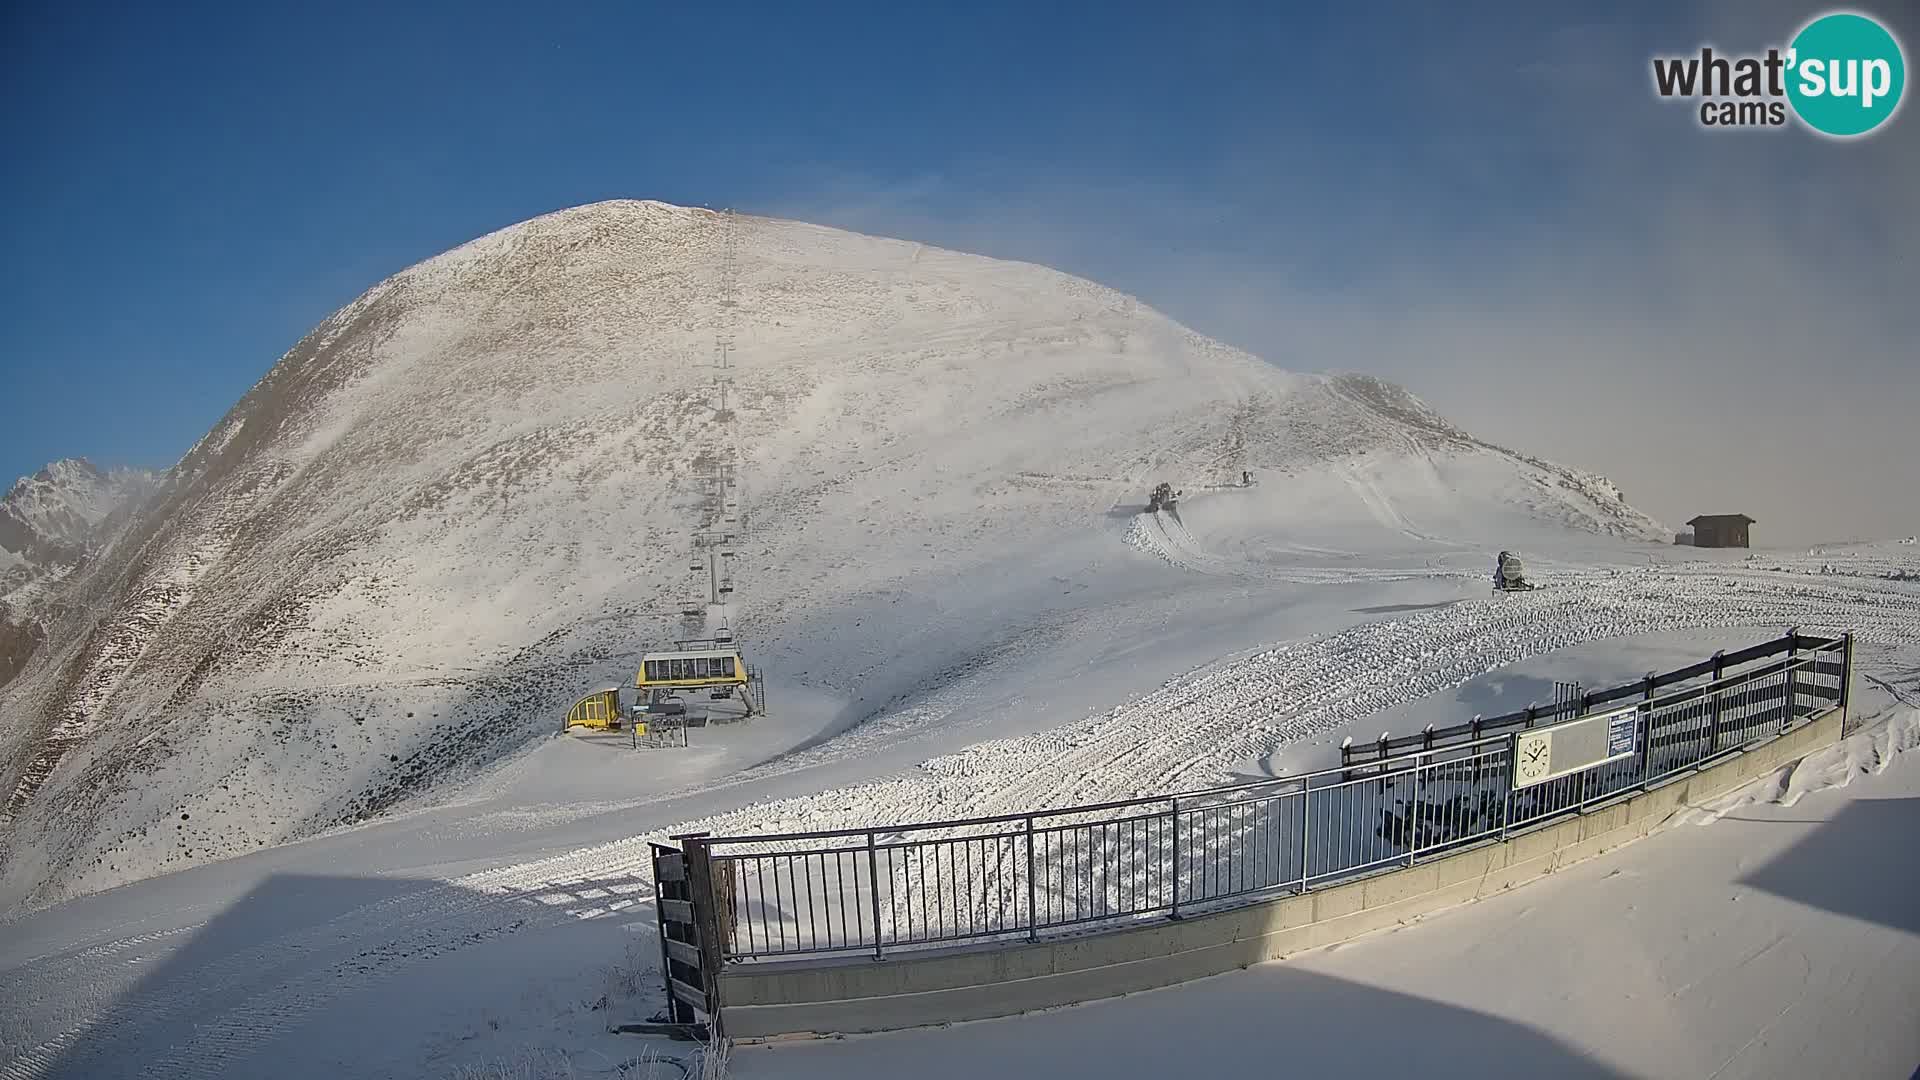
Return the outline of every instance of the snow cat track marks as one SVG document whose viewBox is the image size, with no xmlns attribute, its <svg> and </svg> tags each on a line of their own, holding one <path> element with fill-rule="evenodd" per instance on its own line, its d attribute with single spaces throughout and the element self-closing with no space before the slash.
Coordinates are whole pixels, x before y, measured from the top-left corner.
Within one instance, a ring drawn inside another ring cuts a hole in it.
<svg viewBox="0 0 1920 1080">
<path fill-rule="evenodd" d="M 51 1070 L 63 1060 L 67 1048 L 85 1029 L 73 1029 L 31 1048 L 17 1058 L 0 1064 L 0 1080 L 42 1080 L 52 1076 Z"/>
<path fill-rule="evenodd" d="M 82 1062 L 118 1045 L 135 1044 L 181 1012 L 206 1007 L 206 997 L 221 988 L 272 972 L 276 965 L 313 954 L 322 945 L 349 939 L 348 928 L 357 925 L 379 927 L 403 923 L 408 913 L 421 914 L 423 910 L 408 903 L 417 893 L 364 905 L 307 928 L 231 954 L 196 971 L 193 981 L 185 986 L 171 985 L 119 997 L 86 1023 L 58 1035 L 27 1055 L 33 1059 L 39 1049 L 58 1044 L 62 1061 Z M 29 972 L 36 980 L 44 978 L 43 972 L 22 967 L 22 985 Z M 397 912 L 400 918 L 383 921 L 384 913 Z M 27 1072 L 20 1075 L 39 1077 L 41 1072 Z M 52 1066 L 51 1058 L 40 1067 Z"/>
<path fill-rule="evenodd" d="M 1375 701 L 1376 696 L 1412 700 L 1429 693 L 1428 684 L 1461 682 L 1484 670 L 1480 656 L 1458 658 L 1427 678 L 1409 680 L 1397 664 L 1361 665 L 1340 685 L 1301 694 L 1314 672 L 1339 667 L 1332 654 L 1353 650 L 1391 653 L 1392 637 L 1379 649 L 1378 632 L 1401 624 L 1369 624 L 1374 633 L 1351 633 L 1184 678 L 1114 717 L 1106 733 L 1081 748 L 1058 768 L 1040 766 L 1033 776 L 1068 776 L 1042 789 L 1030 783 L 1015 794 L 1016 801 L 1038 799 L 1038 805 L 1052 805 L 1188 786 L 1187 779 L 1224 748 L 1251 742 L 1264 748 L 1274 738 L 1264 730 L 1250 741 L 1242 735 L 1250 721 L 1286 716 L 1284 724 L 1302 736 L 1350 722 L 1394 704 Z M 1529 621 L 1515 611 L 1491 625 L 1459 630 L 1437 640 L 1427 639 L 1429 652 L 1440 656 L 1468 652 L 1475 641 L 1504 641 L 1502 631 Z M 1271 695 L 1295 702 L 1288 714 L 1259 706 Z M 1111 794 L 1090 795 L 1083 786 L 1091 769 Z M 1110 742 L 1133 728 L 1133 746 L 1117 753 Z"/>
<path fill-rule="evenodd" d="M 1396 569 L 1363 567 L 1337 568 L 1300 567 L 1291 568 L 1247 560 L 1236 561 L 1207 551 L 1179 520 L 1167 514 L 1145 513 L 1137 515 L 1122 539 L 1130 546 L 1181 569 L 1204 576 L 1256 583 L 1295 584 L 1334 584 L 1364 581 L 1394 581 L 1467 577 L 1476 576 L 1462 571 L 1427 568 Z"/>
<path fill-rule="evenodd" d="M 1377 485 L 1362 472 L 1363 466 L 1344 464 L 1334 468 L 1366 508 L 1381 525 L 1411 539 L 1443 547 L 1458 547 L 1451 542 L 1416 529 L 1380 491 Z M 1416 460 L 1425 460 L 1424 455 L 1416 450 L 1414 456 Z"/>
<path fill-rule="evenodd" d="M 235 1070 L 272 1041 L 330 1003 L 346 989 L 358 991 L 392 977 L 415 964 L 517 932 L 535 921 L 535 912 L 525 911 L 518 917 L 505 921 L 476 917 L 419 931 L 401 941 L 380 943 L 247 996 L 240 1003 L 194 1025 L 192 1039 L 169 1049 L 141 1074 L 188 1078 L 221 1078 L 240 1074 Z"/>
<path fill-rule="evenodd" d="M 1203 677 L 1198 682 L 1180 687 L 1186 700 L 1150 702 L 1147 709 L 1178 722 L 1181 730 L 1170 738 L 1140 737 L 1141 723 L 1115 725 L 1134 729 L 1134 745 L 1121 751 L 1089 745 L 1061 770 L 1037 769 L 1035 776 L 1056 775 L 1085 776 L 1081 769 L 1088 760 L 1103 760 L 1097 771 L 1106 792 L 1095 794 L 1082 789 L 1083 780 L 1067 780 L 1042 790 L 1024 784 L 1017 800 L 1037 799 L 1046 805 L 1205 785 L 1225 778 L 1209 772 L 1228 759 L 1269 753 L 1289 735 L 1301 737 L 1349 723 L 1389 707 L 1458 685 L 1492 665 L 1520 658 L 1500 646 L 1512 639 L 1511 631 L 1539 621 L 1519 616 L 1474 629 L 1464 640 L 1433 642 L 1430 651 L 1442 666 L 1411 679 L 1396 664 L 1373 667 L 1375 678 L 1346 687 L 1347 693 L 1332 701 L 1305 701 L 1286 713 L 1269 712 L 1283 730 L 1262 726 L 1248 733 L 1247 720 L 1258 715 L 1258 701 L 1245 694 L 1235 694 L 1228 713 L 1210 716 L 1192 707 L 1194 690 L 1213 698 L 1223 689 L 1217 681 L 1239 688 L 1259 677 L 1277 696 L 1293 693 L 1295 682 L 1325 657 L 1297 657 L 1308 662 L 1225 680 Z M 1646 619 L 1641 627 L 1610 621 L 1585 633 L 1570 629 L 1528 642 L 1525 652 L 1535 653 L 1624 630 L 1645 629 L 1664 623 Z"/>
<path fill-rule="evenodd" d="M 1009 483 L 1043 488 L 1060 487 L 1082 489 L 1103 490 L 1126 482 L 1124 478 L 1048 474 L 1021 470 L 1012 474 L 1008 479 Z"/>
<path fill-rule="evenodd" d="M 1583 473 L 1482 440 L 1454 426 L 1402 388 L 1371 376 L 1347 374 L 1328 377 L 1323 384 L 1329 397 L 1363 413 L 1369 430 L 1409 449 L 1413 458 L 1431 466 L 1433 450 L 1490 452 L 1539 472 L 1535 480 L 1545 492 L 1558 488 L 1572 493 L 1592 504 L 1590 509 L 1570 505 L 1563 499 L 1554 500 L 1550 509 L 1572 512 L 1580 521 L 1578 527 L 1595 527 L 1603 534 L 1630 539 L 1665 540 L 1668 536 L 1658 524 L 1625 503 L 1616 486 L 1604 478 Z"/>
<path fill-rule="evenodd" d="M 418 963 L 534 926 L 563 924 L 572 914 L 560 906 L 543 903 L 540 895 L 566 887 L 528 874 L 552 865 L 578 865 L 578 854 L 436 884 L 358 907 L 306 928 L 228 955 L 183 977 L 118 998 L 89 1021 L 35 1047 L 20 1059 L 23 1072 L 0 1072 L 0 1080 L 36 1080 L 55 1064 L 106 1069 L 110 1059 L 153 1062 L 147 1069 L 168 1076 L 235 1076 L 232 1066 L 338 996 L 358 990 Z M 148 1045 L 189 1015 L 194 1034 L 186 1044 Z M 651 894 L 650 883 L 635 879 L 636 893 L 629 904 Z M 603 863 L 593 880 L 607 881 Z M 30 970 L 35 981 L 46 979 L 46 972 Z"/>
<path fill-rule="evenodd" d="M 1156 445 L 1137 461 L 1137 467 L 1127 472 L 1122 487 L 1111 504 L 1107 508 L 1109 512 L 1119 507 L 1124 500 L 1134 497 L 1136 492 L 1148 491 L 1148 480 L 1161 466 L 1161 462 L 1172 449 L 1171 445 Z"/>
<path fill-rule="evenodd" d="M 1854 597 L 1856 590 L 1765 589 L 1720 577 L 1600 574 L 1550 596 L 1518 595 L 1502 603 L 1468 602 L 1401 620 L 1386 620 L 1185 676 L 1108 714 L 1049 732 L 986 744 L 929 763 L 924 802 L 911 781 L 892 786 L 887 794 L 899 804 L 887 821 L 921 820 L 961 800 L 981 813 L 1024 811 L 1201 786 L 1223 779 L 1230 765 L 1462 683 L 1511 662 L 1582 642 L 1658 630 L 1801 623 L 1812 630 L 1809 612 L 1819 612 L 1828 629 L 1855 629 L 1863 645 L 1920 643 L 1920 622 L 1904 614 L 1905 596 Z M 809 802 L 834 803 L 823 797 L 762 805 L 783 828 L 838 827 L 848 822 L 812 813 Z M 756 831 L 752 809 L 728 816 L 723 829 Z M 1714 597 L 1715 586 L 1737 588 L 1731 597 Z"/>
<path fill-rule="evenodd" d="M 194 923 L 189 925 L 150 932 L 41 954 L 27 959 L 11 968 L 1 970 L 19 970 L 29 966 L 53 963 L 77 963 L 115 954 L 175 935 L 193 932 L 206 924 Z"/>
<path fill-rule="evenodd" d="M 194 924 L 117 939 L 79 948 L 34 957 L 6 970 L 4 974 L 31 971 L 41 983 L 60 985 L 93 985 L 101 972 L 117 969 L 124 969 L 129 962 L 125 957 L 126 953 L 184 934 L 191 934 L 203 929 L 204 923 Z"/>
<path fill-rule="evenodd" d="M 1185 530 L 1170 523 L 1168 514 L 1163 511 L 1142 514 L 1139 519 L 1145 524 L 1147 542 L 1170 563 L 1189 572 L 1215 577 L 1236 577 L 1215 558 L 1191 544 L 1190 533 L 1184 541 L 1180 534 L 1185 534 Z"/>
</svg>

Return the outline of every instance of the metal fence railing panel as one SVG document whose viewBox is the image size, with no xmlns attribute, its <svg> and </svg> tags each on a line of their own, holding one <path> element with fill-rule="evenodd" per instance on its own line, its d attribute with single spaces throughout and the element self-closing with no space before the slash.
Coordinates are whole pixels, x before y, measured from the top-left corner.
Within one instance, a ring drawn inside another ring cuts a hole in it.
<svg viewBox="0 0 1920 1080">
<path fill-rule="evenodd" d="M 1818 639 L 1797 634 L 1626 687 L 1587 693 L 1569 684 L 1552 710 L 1528 711 L 1533 723 L 1550 723 L 1598 707 L 1635 707 L 1634 751 L 1589 769 L 1518 789 L 1513 786 L 1514 741 L 1524 724 L 1486 735 L 1482 723 L 1421 735 L 1421 748 L 1301 775 L 1216 789 L 990 818 L 813 833 L 710 838 L 700 848 L 711 863 L 723 955 L 735 960 L 912 949 L 957 942 L 1036 939 L 1042 935 L 1189 913 L 1312 889 L 1486 842 L 1629 793 L 1784 731 L 1845 701 L 1852 638 Z"/>
</svg>

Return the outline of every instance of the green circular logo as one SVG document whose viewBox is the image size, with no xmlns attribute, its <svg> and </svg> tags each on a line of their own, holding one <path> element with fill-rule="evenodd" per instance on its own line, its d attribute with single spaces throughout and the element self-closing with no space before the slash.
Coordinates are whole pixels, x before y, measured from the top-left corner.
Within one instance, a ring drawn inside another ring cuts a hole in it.
<svg viewBox="0 0 1920 1080">
<path fill-rule="evenodd" d="M 1829 136 L 1850 137 L 1867 133 L 1887 121 L 1897 109 L 1904 89 L 1905 69 L 1903 53 L 1891 33 L 1874 20 L 1851 12 L 1824 15 L 1805 26 L 1790 43 L 1788 97 L 1797 116 L 1812 128 Z"/>
</svg>

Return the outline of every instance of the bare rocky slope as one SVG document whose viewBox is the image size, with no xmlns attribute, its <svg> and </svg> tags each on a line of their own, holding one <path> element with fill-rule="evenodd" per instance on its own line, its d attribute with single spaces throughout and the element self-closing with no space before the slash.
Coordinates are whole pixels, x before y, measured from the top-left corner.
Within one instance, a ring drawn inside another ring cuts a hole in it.
<svg viewBox="0 0 1920 1080">
<path fill-rule="evenodd" d="M 700 524 L 701 479 L 732 455 L 741 481 L 737 529 L 743 588 L 723 616 L 789 680 L 834 687 L 926 651 L 921 619 L 860 627 L 860 612 L 912 603 L 928 581 L 967 578 L 1102 533 L 1115 507 L 1160 478 L 1197 486 L 1233 479 L 1241 467 L 1287 475 L 1358 457 L 1480 462 L 1512 484 L 1459 497 L 1498 500 L 1524 490 L 1529 511 L 1566 527 L 1639 540 L 1665 535 L 1603 480 L 1509 453 L 1462 433 L 1398 387 L 1363 376 L 1292 375 L 1191 332 L 1122 294 L 1049 270 L 800 224 L 636 201 L 565 210 L 494 233 L 382 281 L 302 339 L 169 473 L 163 491 L 64 582 L 46 641 L 0 694 L 0 907 L 39 903 L 364 818 L 438 781 L 459 777 L 552 730 L 558 709 L 685 626 L 675 618 L 701 579 L 689 573 L 689 536 Z"/>
</svg>

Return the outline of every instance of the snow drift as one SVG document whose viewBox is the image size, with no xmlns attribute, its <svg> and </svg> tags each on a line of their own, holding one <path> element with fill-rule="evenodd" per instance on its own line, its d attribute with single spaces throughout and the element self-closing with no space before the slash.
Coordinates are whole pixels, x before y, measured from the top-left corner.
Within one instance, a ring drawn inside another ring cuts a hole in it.
<svg viewBox="0 0 1920 1080">
<path fill-rule="evenodd" d="M 920 686 L 1025 632 L 1031 582 L 1072 569 L 1113 577 L 1167 568 L 1126 544 L 1128 519 L 1157 480 L 1187 489 L 1176 568 L 1215 574 L 1361 573 L 1372 563 L 1464 572 L 1521 529 L 1648 541 L 1668 535 L 1604 481 L 1486 444 L 1453 427 L 1400 388 L 1363 376 L 1293 375 L 1190 332 L 1126 296 L 1053 271 L 801 224 L 617 201 L 552 214 L 487 236 L 384 280 L 302 339 L 170 472 L 165 489 L 108 548 L 65 581 L 46 643 L 0 696 L 0 783 L 11 793 L 0 819 L 0 906 L 47 901 L 361 819 L 546 734 L 574 695 L 627 674 L 638 652 L 671 639 L 698 580 L 686 560 L 702 469 L 725 444 L 740 447 L 742 584 L 729 618 L 778 684 L 848 695 L 879 678 Z M 948 596 L 973 597 L 969 621 L 950 616 Z M 1260 486 L 1231 490 L 1246 469 Z M 715 340 L 731 339 L 723 373 Z"/>
</svg>

